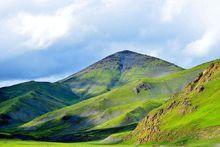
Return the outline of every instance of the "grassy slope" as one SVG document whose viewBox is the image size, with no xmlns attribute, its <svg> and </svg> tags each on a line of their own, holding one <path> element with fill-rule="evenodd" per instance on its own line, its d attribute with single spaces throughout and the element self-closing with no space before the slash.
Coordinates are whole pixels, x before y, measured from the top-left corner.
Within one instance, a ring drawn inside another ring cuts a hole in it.
<svg viewBox="0 0 220 147">
<path fill-rule="evenodd" d="M 152 57 L 132 52 L 128 51 L 122 51 L 109 56 L 92 65 L 81 71 L 59 82 L 69 85 L 73 91 L 81 97 L 85 99 L 87 98 L 96 96 L 106 92 L 115 87 L 120 86 L 132 81 L 145 77 L 151 77 L 160 76 L 164 75 L 183 70 L 183 69 L 175 65 L 159 59 Z"/>
<path fill-rule="evenodd" d="M 211 77 L 211 81 L 208 77 L 210 75 L 205 75 L 198 83 L 194 83 L 194 89 L 191 91 L 189 93 L 187 89 L 178 95 L 171 99 L 160 107 L 153 111 L 149 113 L 147 118 L 146 118 L 140 123 L 132 134 L 132 139 L 137 140 L 142 143 L 148 142 L 150 144 L 154 143 L 182 145 L 183 144 L 187 144 L 192 146 L 201 145 L 211 145 L 220 142 L 220 135 L 219 137 L 220 129 L 220 98 L 220 64 L 219 60 L 215 62 L 218 68 Z M 198 87 L 202 87 L 200 86 L 204 86 L 204 91 L 198 93 Z M 164 111 L 160 113 L 162 109 Z M 173 104 L 172 108 L 170 106 Z"/>
<path fill-rule="evenodd" d="M 66 102 L 50 96 L 41 93 L 36 91 L 32 91 L 22 95 L 8 100 L 1 103 L 0 104 L 0 117 L 1 129 L 6 129 L 6 126 L 9 127 L 8 125 L 12 125 L 15 126 L 24 123 L 33 119 L 36 117 L 48 112 L 67 106 Z M 8 116 L 8 120 L 4 118 Z"/>
<path fill-rule="evenodd" d="M 42 93 L 42 94 L 49 95 L 56 97 L 60 97 L 58 98 L 65 101 L 69 104 L 71 104 L 77 101 L 78 101 L 79 98 L 67 87 L 63 85 L 57 83 L 41 82 L 29 81 L 31 82 L 27 82 L 11 86 L 7 87 L 0 88 L 0 103 L 2 102 L 16 97 L 27 93 L 31 91 L 38 91 Z"/>
<path fill-rule="evenodd" d="M 126 115 L 141 115 L 143 117 L 146 113 L 150 109 L 158 107 L 162 102 L 153 100 L 148 100 L 145 98 L 148 92 L 149 91 L 143 91 L 141 94 L 137 95 L 133 92 L 133 83 L 128 85 L 127 85 L 102 95 L 79 103 L 71 106 L 66 107 L 57 111 L 52 112 L 42 116 L 34 120 L 29 123 L 24 125 L 26 127 L 41 127 L 33 133 L 42 133 L 45 129 L 49 132 L 45 132 L 46 137 L 51 131 L 49 130 L 53 130 L 53 132 L 60 132 L 55 135 L 63 135 L 60 133 L 66 134 L 77 131 L 85 129 L 101 129 L 105 128 L 121 126 L 134 123 L 134 120 L 126 121 Z M 70 116 L 70 120 L 64 120 L 66 116 Z M 114 118 L 114 124 L 108 124 L 108 121 L 113 121 Z M 71 121 L 73 117 L 77 118 L 77 121 Z M 141 119 L 137 117 L 135 123 Z M 121 117 L 120 122 L 115 120 Z"/>
<path fill-rule="evenodd" d="M 71 90 L 64 86 L 59 84 L 55 84 L 44 82 L 36 82 L 30 81 L 32 82 L 28 82 L 8 87 L 1 88 L 0 91 L 0 130 L 18 126 L 22 123 L 24 123 L 33 119 L 36 117 L 48 112 L 64 107 L 79 101 L 79 99 Z"/>
<path fill-rule="evenodd" d="M 119 88 L 114 89 L 111 91 L 104 94 L 84 101 L 71 106 L 66 107 L 62 109 L 45 114 L 22 126 L 23 128 L 31 130 L 35 130 L 30 134 L 37 137 L 40 136 L 53 136 L 53 134 L 60 136 L 74 132 L 86 129 L 87 130 L 102 129 L 112 127 L 116 127 L 131 124 L 137 122 L 152 109 L 157 107 L 172 94 L 178 91 L 186 84 L 193 79 L 205 68 L 210 64 L 207 63 L 188 70 L 183 71 L 168 76 L 156 78 L 148 78 L 134 81 Z M 138 95 L 133 92 L 134 87 L 135 87 L 141 83 L 146 83 L 152 86 L 153 88 L 149 90 L 144 90 Z"/>
</svg>

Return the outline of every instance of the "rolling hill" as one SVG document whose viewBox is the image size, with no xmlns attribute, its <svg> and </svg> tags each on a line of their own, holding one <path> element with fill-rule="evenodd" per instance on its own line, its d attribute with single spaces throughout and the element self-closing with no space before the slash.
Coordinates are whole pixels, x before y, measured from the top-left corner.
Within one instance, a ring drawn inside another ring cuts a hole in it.
<svg viewBox="0 0 220 147">
<path fill-rule="evenodd" d="M 179 94 L 175 95 L 169 100 L 158 108 L 152 111 L 141 121 L 133 132 L 125 139 L 129 142 L 137 142 L 134 144 L 156 144 L 177 145 L 181 145 L 208 146 L 212 146 L 220 142 L 220 114 L 220 100 L 219 102 L 220 94 L 220 60 L 218 60 L 214 63 L 213 63 L 205 70 L 193 81 L 186 86 Z"/>
<path fill-rule="evenodd" d="M 40 82 L 30 81 L 31 82 L 27 82 L 11 86 L 7 87 L 0 88 L 0 103 L 6 100 L 8 100 L 24 94 L 28 92 L 36 90 L 51 96 L 59 97 L 61 99 L 66 100 L 68 99 L 67 103 L 70 104 L 77 100 L 79 97 L 72 92 L 68 87 L 61 84 L 55 83 L 44 82 Z"/>
<path fill-rule="evenodd" d="M 158 77 L 162 76 L 179 71 L 183 70 L 182 68 L 175 65 L 166 61 L 153 57 L 126 50 L 118 52 L 107 57 L 93 64 L 79 72 L 72 75 L 58 82 L 60 83 L 68 85 L 73 91 L 83 99 L 87 99 L 87 98 L 96 96 L 106 92 L 114 88 L 114 87 L 121 86 L 131 81 L 139 79 L 145 77 Z"/>
<path fill-rule="evenodd" d="M 27 82 L 8 87 L 0 88 L 0 130 L 5 129 L 9 127 L 15 127 L 21 124 L 31 120 L 36 117 L 48 112 L 70 105 L 79 101 L 79 97 L 74 94 L 69 88 L 63 85 L 57 83 L 39 82 L 29 81 L 31 82 Z"/>
</svg>

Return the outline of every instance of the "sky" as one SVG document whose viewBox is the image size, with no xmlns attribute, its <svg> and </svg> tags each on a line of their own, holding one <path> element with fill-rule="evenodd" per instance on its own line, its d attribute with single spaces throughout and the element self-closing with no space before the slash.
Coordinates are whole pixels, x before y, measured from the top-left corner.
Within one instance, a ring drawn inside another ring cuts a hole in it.
<svg viewBox="0 0 220 147">
<path fill-rule="evenodd" d="M 61 79 L 80 70 L 110 54 L 123 50 L 129 50 L 157 57 L 187 68 L 215 59 L 220 58 L 220 0 L 55 0 L 2 0 L 0 4 L 0 87 L 15 84 L 21 82 L 32 80 L 53 82 Z"/>
</svg>

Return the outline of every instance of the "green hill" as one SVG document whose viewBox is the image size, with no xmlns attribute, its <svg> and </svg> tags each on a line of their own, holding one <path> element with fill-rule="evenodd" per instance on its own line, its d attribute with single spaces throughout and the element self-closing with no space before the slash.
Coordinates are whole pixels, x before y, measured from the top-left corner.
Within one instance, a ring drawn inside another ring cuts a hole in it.
<svg viewBox="0 0 220 147">
<path fill-rule="evenodd" d="M 41 82 L 37 82 L 31 81 L 8 87 L 0 88 L 0 130 L 4 130 L 11 127 L 15 127 L 21 124 L 31 120 L 38 116 L 51 111 L 70 105 L 79 101 L 79 98 L 67 87 L 60 84 L 55 83 Z"/>
<path fill-rule="evenodd" d="M 42 82 L 29 81 L 31 82 L 27 82 L 11 86 L 7 87 L 0 88 L 0 103 L 6 100 L 8 100 L 16 97 L 27 93 L 31 91 L 35 91 L 36 90 L 46 94 L 49 95 L 56 97 L 59 97 L 59 99 L 66 100 L 67 104 L 71 104 L 78 100 L 79 97 L 72 92 L 67 86 L 60 84 L 56 83 Z"/>
<path fill-rule="evenodd" d="M 135 142 L 141 144 L 158 144 L 179 145 L 183 145 L 187 144 L 193 146 L 199 146 L 203 145 L 210 146 L 220 142 L 220 98 L 220 61 L 218 60 L 212 64 L 192 82 L 185 87 L 183 91 L 176 95 L 158 108 L 152 111 L 141 121 L 133 132 L 125 139 L 129 142 Z"/>
<path fill-rule="evenodd" d="M 173 64 L 163 60 L 153 57 L 137 53 L 130 51 L 126 50 L 124 51 L 118 52 L 107 57 L 93 64 L 79 72 L 68 77 L 60 81 L 60 83 L 66 84 L 79 96 L 84 99 L 95 96 L 99 95 L 112 89 L 117 86 L 121 86 L 131 81 L 139 79 L 145 77 L 158 77 L 162 76 L 179 71 L 183 70 L 183 69 Z"/>
<path fill-rule="evenodd" d="M 117 88 L 98 96 L 89 99 L 73 105 L 48 113 L 37 118 L 21 126 L 20 128 L 24 134 L 32 136 L 39 139 L 58 140 L 62 140 L 64 136 L 72 136 L 73 138 L 68 138 L 74 140 L 75 134 L 80 135 L 76 133 L 80 131 L 82 135 L 85 131 L 94 130 L 106 129 L 126 126 L 130 125 L 135 124 L 144 117 L 147 113 L 153 109 L 158 107 L 173 94 L 179 92 L 184 86 L 195 78 L 202 71 L 211 63 L 207 63 L 202 65 L 195 67 L 191 69 L 185 70 L 165 76 L 161 77 L 145 78 L 134 81 Z"/>
</svg>

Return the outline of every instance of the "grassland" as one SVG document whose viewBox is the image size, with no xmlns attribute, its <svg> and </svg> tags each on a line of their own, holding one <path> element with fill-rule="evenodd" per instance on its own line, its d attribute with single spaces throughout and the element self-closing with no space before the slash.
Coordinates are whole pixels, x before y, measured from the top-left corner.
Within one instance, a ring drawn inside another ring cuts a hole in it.
<svg viewBox="0 0 220 147">
<path fill-rule="evenodd" d="M 182 145 L 186 144 L 194 146 L 199 145 L 208 145 L 206 146 L 217 144 L 220 142 L 220 102 L 220 61 L 216 62 L 213 67 L 211 66 L 198 78 L 188 85 L 180 94 L 176 95 L 168 101 L 158 108 L 150 112 L 146 118 L 139 124 L 133 133 L 133 139 L 140 143 L 159 144 Z"/>
<path fill-rule="evenodd" d="M 95 142 L 90 142 L 74 143 L 64 143 L 48 142 L 32 141 L 15 140 L 0 140 L 0 146 L 5 147 L 31 147 L 29 146 L 38 147 L 95 147 L 99 146 L 101 147 L 103 146 L 108 147 L 112 147 L 113 145 L 108 145 L 106 144 L 104 145 L 97 141 Z M 117 146 L 115 147 L 131 146 L 131 147 L 134 145 L 122 144 L 118 144 L 113 146 Z"/>
<path fill-rule="evenodd" d="M 104 143 L 101 141 L 84 142 L 72 143 L 66 143 L 54 142 L 36 141 L 27 141 L 15 139 L 0 139 L 0 146 L 5 147 L 104 147 L 134 147 L 134 145 L 133 144 L 129 144 L 119 143 L 115 144 L 109 143 L 111 144 Z M 199 141 L 195 141 L 189 142 L 183 146 L 190 147 L 205 147 L 218 146 L 220 140 L 201 140 Z M 155 145 L 155 143 L 150 143 L 146 144 L 138 145 L 138 146 L 142 147 L 150 146 L 148 147 Z M 171 144 L 163 143 L 159 145 L 170 146 L 175 146 L 177 145 Z"/>
</svg>

